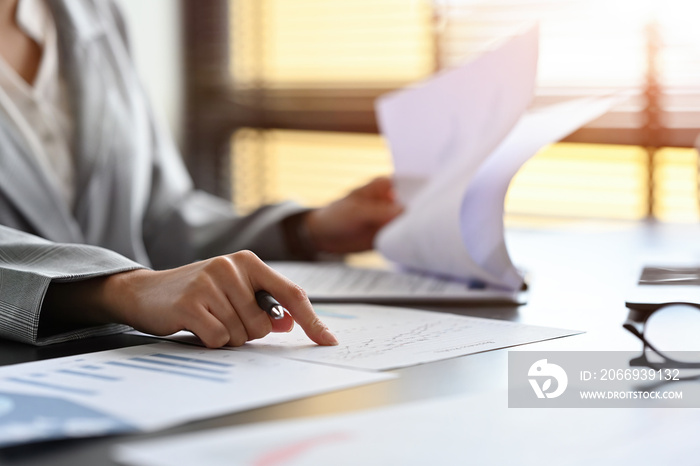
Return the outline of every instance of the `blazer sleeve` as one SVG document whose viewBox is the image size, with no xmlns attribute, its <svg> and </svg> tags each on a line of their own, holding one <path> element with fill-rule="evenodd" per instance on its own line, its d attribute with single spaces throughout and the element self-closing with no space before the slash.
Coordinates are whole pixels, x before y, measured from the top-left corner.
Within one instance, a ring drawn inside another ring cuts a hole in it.
<svg viewBox="0 0 700 466">
<path fill-rule="evenodd" d="M 65 244 L 53 243 L 44 239 L 0 225 L 0 337 L 36 345 L 46 345 L 86 337 L 117 333 L 127 330 L 129 326 L 112 324 L 83 328 L 77 328 L 57 334 L 49 334 L 39 329 L 42 303 L 50 282 L 71 282 L 141 268 L 142 266 L 111 251 L 98 247 L 74 244 Z"/>
</svg>

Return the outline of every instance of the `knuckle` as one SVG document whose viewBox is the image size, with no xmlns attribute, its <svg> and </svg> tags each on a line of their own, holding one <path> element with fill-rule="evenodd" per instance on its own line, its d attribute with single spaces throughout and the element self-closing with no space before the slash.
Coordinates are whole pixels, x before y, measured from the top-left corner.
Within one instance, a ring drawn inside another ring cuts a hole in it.
<svg viewBox="0 0 700 466">
<path fill-rule="evenodd" d="M 215 271 L 226 270 L 230 269 L 232 265 L 228 257 L 224 256 L 219 256 L 209 259 L 206 269 Z"/>
<path fill-rule="evenodd" d="M 306 291 L 300 286 L 296 284 L 292 284 L 291 295 L 292 299 L 293 299 L 297 301 L 308 301 L 308 295 Z"/>
<path fill-rule="evenodd" d="M 250 264 L 256 262 L 261 262 L 257 255 L 253 252 L 249 250 L 242 250 L 232 254 L 232 257 L 234 260 L 243 264 Z"/>
<path fill-rule="evenodd" d="M 207 274 L 202 274 L 195 278 L 183 291 L 183 295 L 194 298 L 199 299 L 203 296 L 205 297 L 210 295 L 216 287 L 216 284 L 212 276 Z"/>
<path fill-rule="evenodd" d="M 311 321 L 310 326 L 311 328 L 317 330 L 317 331 L 321 331 L 327 329 L 327 327 L 320 318 L 316 317 Z"/>
</svg>

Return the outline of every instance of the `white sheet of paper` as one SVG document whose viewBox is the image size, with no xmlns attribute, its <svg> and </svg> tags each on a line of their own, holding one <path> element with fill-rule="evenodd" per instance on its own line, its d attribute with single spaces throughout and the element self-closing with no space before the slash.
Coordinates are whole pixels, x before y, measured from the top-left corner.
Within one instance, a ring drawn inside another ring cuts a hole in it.
<svg viewBox="0 0 700 466">
<path fill-rule="evenodd" d="M 459 158 L 469 160 L 473 171 L 510 131 L 532 100 L 535 82 L 538 48 L 538 29 L 532 27 L 522 33 L 510 38 L 494 49 L 480 55 L 458 67 L 440 72 L 430 79 L 409 88 L 384 95 L 377 100 L 376 107 L 378 122 L 382 133 L 387 139 L 393 157 L 395 183 L 401 202 L 410 205 L 410 193 L 417 185 Z M 404 190 L 403 180 L 408 180 L 409 188 Z"/>
<path fill-rule="evenodd" d="M 0 367 L 0 446 L 39 440 L 85 436 L 128 431 L 148 431 L 182 423 L 387 379 L 393 375 L 354 371 L 249 353 L 214 350 L 167 342 Z"/>
<path fill-rule="evenodd" d="M 237 351 L 249 351 L 267 355 L 350 368 L 370 370 L 387 370 L 451 358 L 476 353 L 572 335 L 581 332 L 553 328 L 533 326 L 513 322 L 386 306 L 332 304 L 322 305 L 314 305 L 315 311 L 324 322 L 338 337 L 340 345 L 332 347 L 321 347 L 310 341 L 298 325 L 290 334 L 270 334 L 262 339 L 250 342 L 239 348 L 230 348 Z M 171 338 L 182 341 L 195 342 L 195 337 L 182 331 Z"/>
<path fill-rule="evenodd" d="M 524 279 L 510 261 L 503 233 L 503 205 L 510 181 L 522 165 L 545 145 L 559 140 L 608 110 L 615 99 L 584 99 L 525 114 L 534 95 L 538 48 L 538 29 L 532 27 L 459 67 L 444 71 L 418 85 L 379 98 L 376 107 L 380 127 L 389 144 L 394 162 L 394 182 L 400 199 L 405 205 L 405 212 L 381 230 L 375 241 L 375 247 L 388 259 L 405 268 L 468 282 L 478 281 L 490 286 L 513 291 L 521 288 Z"/>
<path fill-rule="evenodd" d="M 376 238 L 375 247 L 387 258 L 405 267 L 467 281 L 472 280 L 503 286 L 499 280 L 481 268 L 466 252 L 461 244 L 459 213 L 463 195 L 476 170 L 512 129 L 532 100 L 534 94 L 538 49 L 538 28 L 532 27 L 521 34 L 513 36 L 495 49 L 488 51 L 459 67 L 444 71 L 422 84 L 380 97 L 376 106 L 379 125 L 390 147 L 394 164 L 394 183 L 400 200 L 405 206 L 405 213 L 385 227 Z"/>
<path fill-rule="evenodd" d="M 494 151 L 477 168 L 469 158 L 457 158 L 433 176 L 416 196 L 403 214 L 380 231 L 376 243 L 377 249 L 387 258 L 410 269 L 442 275 L 467 281 L 478 280 L 492 286 L 515 291 L 523 285 L 523 278 L 510 260 L 505 244 L 503 221 L 505 197 L 511 180 L 524 163 L 546 145 L 559 140 L 609 110 L 619 99 L 615 97 L 601 97 L 575 100 L 528 113 L 522 118 Z"/>
<path fill-rule="evenodd" d="M 504 140 L 478 169 L 466 191 L 460 196 L 462 200 L 459 214 L 461 235 L 461 243 L 468 254 L 479 266 L 498 281 L 495 285 L 499 285 L 512 289 L 518 289 L 522 286 L 523 278 L 511 261 L 504 240 L 504 227 L 503 222 L 505 198 L 511 180 L 522 166 L 543 147 L 553 142 L 560 140 L 586 123 L 604 114 L 620 99 L 613 96 L 579 99 L 554 105 L 527 113 Z"/>
<path fill-rule="evenodd" d="M 249 465 L 297 466 L 331 464 L 336 465 L 429 465 L 494 464 L 532 466 L 547 464 L 578 465 L 658 464 L 691 465 L 697 463 L 697 411 L 688 409 L 508 409 L 506 393 L 498 392 L 492 394 L 419 402 L 365 412 L 320 418 L 256 424 L 120 445 L 113 452 L 113 457 L 122 463 L 133 466 L 171 466 L 183 464 L 204 464 L 208 466 Z M 652 444 L 664 448 L 650 448 Z"/>
</svg>

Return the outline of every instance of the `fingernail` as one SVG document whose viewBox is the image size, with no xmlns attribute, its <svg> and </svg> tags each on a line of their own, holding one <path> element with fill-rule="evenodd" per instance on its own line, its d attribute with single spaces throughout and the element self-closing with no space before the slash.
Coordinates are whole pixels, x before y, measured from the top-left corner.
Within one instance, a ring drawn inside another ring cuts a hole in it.
<svg viewBox="0 0 700 466">
<path fill-rule="evenodd" d="M 338 341 L 336 337 L 333 333 L 331 333 L 329 329 L 325 329 L 321 334 L 322 339 L 327 345 L 334 346 L 338 345 Z"/>
<path fill-rule="evenodd" d="M 289 329 L 286 333 L 291 333 L 295 326 L 295 325 L 293 320 L 292 323 Z"/>
</svg>

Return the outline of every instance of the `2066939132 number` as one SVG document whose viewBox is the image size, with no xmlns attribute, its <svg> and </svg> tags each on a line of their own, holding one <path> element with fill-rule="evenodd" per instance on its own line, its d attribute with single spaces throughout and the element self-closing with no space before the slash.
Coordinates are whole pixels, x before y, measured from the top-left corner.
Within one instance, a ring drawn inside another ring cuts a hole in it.
<svg viewBox="0 0 700 466">
<path fill-rule="evenodd" d="M 633 369 L 604 369 L 600 370 L 600 381 L 607 381 L 676 381 L 680 380 L 680 370 L 669 368 L 662 369 L 642 368 L 635 368 Z"/>
</svg>

